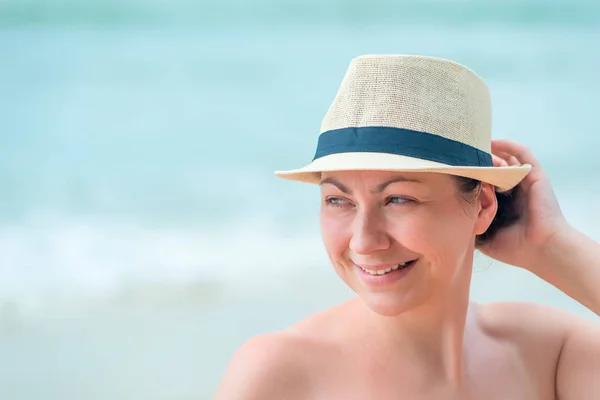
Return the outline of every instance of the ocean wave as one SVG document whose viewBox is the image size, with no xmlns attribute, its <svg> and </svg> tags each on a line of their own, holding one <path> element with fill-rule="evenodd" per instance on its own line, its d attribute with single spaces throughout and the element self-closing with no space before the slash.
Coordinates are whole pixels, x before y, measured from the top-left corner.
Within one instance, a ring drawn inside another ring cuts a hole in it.
<svg viewBox="0 0 600 400">
<path fill-rule="evenodd" d="M 7 314 L 16 308 L 25 313 L 51 309 L 76 309 L 102 303 L 141 304 L 201 303 L 214 300 L 227 291 L 261 290 L 313 268 L 320 268 L 329 261 L 321 247 L 319 233 L 308 229 L 298 229 L 292 234 L 258 220 L 241 222 L 235 225 L 202 229 L 178 228 L 148 228 L 122 223 L 109 223 L 98 221 L 13 226 L 0 228 L 0 256 L 2 263 L 0 270 L 0 303 Z"/>
</svg>

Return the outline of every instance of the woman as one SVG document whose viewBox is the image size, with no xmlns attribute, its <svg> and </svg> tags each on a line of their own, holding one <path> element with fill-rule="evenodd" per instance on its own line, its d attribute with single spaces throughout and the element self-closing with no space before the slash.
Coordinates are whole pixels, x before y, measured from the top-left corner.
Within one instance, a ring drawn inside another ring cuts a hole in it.
<svg viewBox="0 0 600 400">
<path fill-rule="evenodd" d="M 492 141 L 489 93 L 485 84 L 473 71 L 453 62 L 427 56 L 362 56 L 352 60 L 337 95 L 324 118 L 314 161 L 300 170 L 276 172 L 282 178 L 320 184 L 322 201 L 321 226 L 323 241 L 332 264 L 339 276 L 358 296 L 281 331 L 249 339 L 234 355 L 215 398 L 228 400 L 277 399 L 600 399 L 600 327 L 573 315 L 541 305 L 525 303 L 476 304 L 468 300 L 474 249 L 506 263 L 527 269 L 600 315 L 600 246 L 568 224 L 561 213 L 549 181 L 540 164 L 526 147 L 510 141 Z"/>
</svg>

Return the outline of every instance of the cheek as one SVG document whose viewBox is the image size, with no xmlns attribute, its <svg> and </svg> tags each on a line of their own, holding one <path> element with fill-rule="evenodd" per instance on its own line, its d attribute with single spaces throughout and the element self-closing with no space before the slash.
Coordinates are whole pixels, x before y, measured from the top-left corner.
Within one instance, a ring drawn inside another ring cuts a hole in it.
<svg viewBox="0 0 600 400">
<path fill-rule="evenodd" d="M 449 220 L 440 228 L 437 241 L 439 265 L 444 266 L 445 270 L 437 272 L 444 276 L 450 276 L 462 270 L 461 265 L 462 267 L 468 258 L 468 253 L 473 254 L 474 238 L 472 232 L 474 221 L 465 216 L 460 216 L 457 218 L 453 218 Z"/>
<path fill-rule="evenodd" d="M 454 260 L 463 252 L 472 239 L 471 232 L 475 222 L 460 211 L 437 210 L 433 208 L 427 208 L 423 208 L 394 222 L 394 235 L 396 240 L 405 247 L 410 250 L 421 254 L 431 262 L 436 263 L 443 263 Z"/>
</svg>

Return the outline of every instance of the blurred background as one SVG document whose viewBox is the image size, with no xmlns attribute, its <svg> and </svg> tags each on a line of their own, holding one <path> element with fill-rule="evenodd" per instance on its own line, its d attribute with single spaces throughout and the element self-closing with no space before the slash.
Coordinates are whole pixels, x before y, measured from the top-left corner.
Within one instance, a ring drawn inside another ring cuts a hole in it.
<svg viewBox="0 0 600 400">
<path fill-rule="evenodd" d="M 250 336 L 281 328 L 320 309 L 332 306 L 351 296 L 328 263 L 318 235 L 318 188 L 275 178 L 272 170 L 299 167 L 312 159 L 321 119 L 335 94 L 352 56 L 373 53 L 423 54 L 453 59 L 474 69 L 490 86 L 494 111 L 494 137 L 515 139 L 531 147 L 547 168 L 567 217 L 577 228 L 600 240 L 599 137 L 597 126 L 600 60 L 600 3 L 594 0 L 441 0 L 421 1 L 379 0 L 170 0 L 0 0 L 0 399 L 210 399 L 234 350 Z M 477 255 L 472 294 L 475 301 L 528 300 L 543 302 L 595 319 L 589 311 L 530 274 Z"/>
</svg>

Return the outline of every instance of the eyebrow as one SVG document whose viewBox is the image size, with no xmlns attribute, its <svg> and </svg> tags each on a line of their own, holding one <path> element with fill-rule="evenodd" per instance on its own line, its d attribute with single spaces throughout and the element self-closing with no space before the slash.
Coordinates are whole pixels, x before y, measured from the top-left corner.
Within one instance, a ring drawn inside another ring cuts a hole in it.
<svg viewBox="0 0 600 400">
<path fill-rule="evenodd" d="M 381 193 L 391 184 L 399 182 L 413 182 L 422 183 L 422 181 L 415 179 L 410 179 L 400 176 L 398 176 L 383 182 L 377 185 L 372 191 L 374 193 Z M 319 185 L 327 184 L 331 184 L 338 188 L 342 192 L 346 194 L 351 195 L 352 191 L 345 185 L 335 179 L 331 177 L 322 179 Z"/>
<path fill-rule="evenodd" d="M 334 186 L 342 192 L 346 194 L 352 194 L 352 192 L 349 188 L 333 178 L 329 177 L 321 180 L 319 184 L 321 186 L 325 184 L 330 184 Z"/>
</svg>

